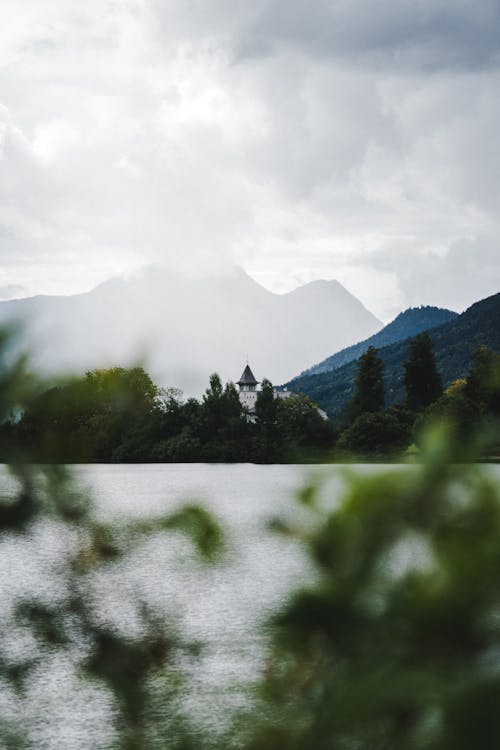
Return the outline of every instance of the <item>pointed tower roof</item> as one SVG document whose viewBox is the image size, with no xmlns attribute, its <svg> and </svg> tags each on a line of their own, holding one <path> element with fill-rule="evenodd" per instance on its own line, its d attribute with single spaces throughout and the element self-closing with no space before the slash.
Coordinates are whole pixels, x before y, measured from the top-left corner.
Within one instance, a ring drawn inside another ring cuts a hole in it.
<svg viewBox="0 0 500 750">
<path fill-rule="evenodd" d="M 248 364 L 247 364 L 237 384 L 241 386 L 242 385 L 258 385 L 258 382 L 252 372 Z"/>
</svg>

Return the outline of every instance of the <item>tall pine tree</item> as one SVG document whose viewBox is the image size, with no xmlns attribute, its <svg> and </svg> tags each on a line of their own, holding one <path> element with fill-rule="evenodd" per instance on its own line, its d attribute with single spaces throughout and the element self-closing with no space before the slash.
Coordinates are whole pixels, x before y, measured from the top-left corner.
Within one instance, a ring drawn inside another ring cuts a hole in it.
<svg viewBox="0 0 500 750">
<path fill-rule="evenodd" d="M 404 364 L 405 373 L 404 380 L 406 391 L 406 400 L 408 408 L 415 411 L 422 410 L 435 401 L 442 395 L 443 391 L 442 379 L 436 365 L 431 337 L 426 333 L 420 333 L 410 343 L 410 357 Z"/>
<path fill-rule="evenodd" d="M 372 346 L 360 357 L 358 364 L 358 369 L 355 384 L 355 394 L 348 408 L 349 417 L 353 420 L 363 414 L 377 412 L 383 409 L 385 402 L 384 384 L 383 379 L 384 363 L 378 355 L 377 349 Z"/>
<path fill-rule="evenodd" d="M 255 410 L 257 427 L 255 449 L 259 461 L 266 462 L 272 462 L 278 459 L 279 446 L 277 422 L 280 402 L 275 398 L 273 384 L 265 377 L 261 383 L 261 388 L 256 401 Z"/>
</svg>

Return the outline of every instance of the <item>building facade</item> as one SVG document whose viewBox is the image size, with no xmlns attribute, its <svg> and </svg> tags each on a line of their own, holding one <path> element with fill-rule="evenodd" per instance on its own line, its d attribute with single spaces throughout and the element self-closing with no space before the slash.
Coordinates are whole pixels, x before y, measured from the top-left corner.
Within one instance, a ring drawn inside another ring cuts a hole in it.
<svg viewBox="0 0 500 750">
<path fill-rule="evenodd" d="M 247 364 L 237 384 L 239 387 L 239 394 L 240 402 L 246 410 L 249 421 L 255 421 L 255 407 L 259 392 L 259 382 L 255 377 L 248 363 Z M 273 388 L 274 399 L 285 399 L 295 394 L 285 388 Z M 317 411 L 323 419 L 328 420 L 327 414 L 320 408 L 316 407 Z"/>
<path fill-rule="evenodd" d="M 239 395 L 240 401 L 250 414 L 254 413 L 258 394 L 257 387 L 259 384 L 252 372 L 248 362 L 237 384 L 239 387 Z"/>
</svg>

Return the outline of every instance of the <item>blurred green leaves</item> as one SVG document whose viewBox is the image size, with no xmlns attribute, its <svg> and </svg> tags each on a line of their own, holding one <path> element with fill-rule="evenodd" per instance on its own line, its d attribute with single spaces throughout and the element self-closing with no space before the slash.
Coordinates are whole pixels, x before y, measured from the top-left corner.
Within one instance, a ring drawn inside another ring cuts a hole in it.
<svg viewBox="0 0 500 750">
<path fill-rule="evenodd" d="M 0 542 L 29 545 L 30 541 L 49 526 L 65 546 L 65 552 L 47 575 L 58 579 L 57 593 L 51 597 L 35 588 L 29 580 L 23 582 L 14 557 L 10 574 L 22 585 L 14 600 L 0 610 L 2 629 L 0 636 L 0 746 L 9 748 L 32 747 L 29 737 L 30 721 L 21 714 L 10 716 L 4 712 L 6 691 L 10 691 L 21 707 L 33 676 L 55 653 L 73 664 L 75 679 L 90 683 L 96 682 L 108 690 L 116 710 L 109 718 L 115 725 L 116 748 L 137 750 L 147 747 L 158 734 L 150 709 L 160 685 L 162 694 L 162 727 L 169 722 L 177 727 L 172 747 L 192 747 L 189 721 L 183 717 L 177 701 L 177 690 L 183 673 L 179 665 L 172 671 L 172 662 L 183 649 L 195 653 L 165 620 L 147 604 L 139 591 L 128 603 L 134 610 L 138 626 L 132 632 L 104 618 L 96 603 L 92 582 L 99 576 L 115 576 L 136 548 L 153 535 L 182 533 L 190 540 L 203 559 L 215 563 L 223 550 L 223 534 L 218 524 L 206 510 L 195 505 L 176 509 L 158 518 L 135 522 L 129 521 L 104 522 L 97 517 L 90 498 L 74 486 L 70 470 L 59 464 L 36 465 L 27 444 L 17 453 L 13 443 L 10 453 L 13 462 L 10 467 L 17 489 L 0 495 Z M 127 371 L 116 369 L 88 373 L 85 384 L 68 384 L 63 391 L 67 402 L 66 418 L 70 420 L 93 405 L 98 407 L 93 417 L 114 426 L 116 414 L 129 419 L 147 408 L 154 409 L 159 393 L 140 367 Z M 9 420 L 26 405 L 36 403 L 41 388 L 28 370 L 26 357 L 8 357 L 11 336 L 0 333 L 0 418 Z M 28 650 L 9 648 L 9 631 L 12 639 L 21 634 L 29 645 Z M 130 392 L 135 394 L 135 412 L 131 407 Z M 91 391 L 92 399 L 78 399 Z"/>
<path fill-rule="evenodd" d="M 273 707 L 271 724 L 258 728 L 250 748 L 289 748 L 294 750 L 342 748 L 400 750 L 496 748 L 500 746 L 500 509 L 500 491 L 494 474 L 472 464 L 455 465 L 445 431 L 438 428 L 424 442 L 423 465 L 365 475 L 352 473 L 343 502 L 331 513 L 306 490 L 307 507 L 314 509 L 316 529 L 305 541 L 318 570 L 317 584 L 294 594 L 286 608 L 274 620 L 274 651 L 265 685 L 266 702 Z"/>
<path fill-rule="evenodd" d="M 340 503 L 327 504 L 321 478 L 307 484 L 299 494 L 298 522 L 276 519 L 272 527 L 303 544 L 316 571 L 315 583 L 292 592 L 286 605 L 271 618 L 268 660 L 260 682 L 256 707 L 251 703 L 226 735 L 196 734 L 176 701 L 181 669 L 173 667 L 184 638 L 138 596 L 134 602 L 139 627 L 128 633 L 98 614 L 91 584 L 94 576 L 117 573 L 127 556 L 153 535 L 185 534 L 206 561 L 217 561 L 225 548 L 221 530 L 206 509 L 193 504 L 148 521 L 103 521 L 95 516 L 89 498 L 76 490 L 65 467 L 16 462 L 12 470 L 20 489 L 0 500 L 0 539 L 29 539 L 39 524 L 54 523 L 70 549 L 57 572 L 64 584 L 53 601 L 33 593 L 18 597 L 11 615 L 4 614 L 2 628 L 30 632 L 34 645 L 28 654 L 11 655 L 0 640 L 1 683 L 22 699 L 34 670 L 56 650 L 73 660 L 80 680 L 101 685 L 113 699 L 116 750 L 203 748 L 258 750 L 498 750 L 500 743 L 500 500 L 498 474 L 472 462 L 498 437 L 494 427 L 460 443 L 460 458 L 469 462 L 456 464 L 457 442 L 445 421 L 428 427 L 421 439 L 422 464 L 369 472 L 349 471 Z M 23 360 L 4 361 L 1 348 L 9 339 L 0 339 L 2 414 L 6 417 L 28 398 L 34 383 Z M 0 737 L 4 747 L 22 747 L 24 723 L 0 716 Z M 480 388 L 472 383 L 482 398 L 495 399 L 497 390 Z M 478 363 L 479 383 L 490 359 L 483 355 Z"/>
<path fill-rule="evenodd" d="M 159 528 L 166 530 L 183 532 L 192 541 L 202 558 L 209 563 L 219 560 L 224 547 L 222 530 L 210 513 L 201 506 L 197 505 L 186 505 L 175 512 L 153 523 Z M 150 530 L 146 527 L 145 532 Z"/>
</svg>

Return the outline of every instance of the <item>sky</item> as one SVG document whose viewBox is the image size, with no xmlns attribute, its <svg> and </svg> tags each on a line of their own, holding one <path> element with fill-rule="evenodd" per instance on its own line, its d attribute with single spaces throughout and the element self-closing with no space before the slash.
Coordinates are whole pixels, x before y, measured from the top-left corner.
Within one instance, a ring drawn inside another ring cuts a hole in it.
<svg viewBox="0 0 500 750">
<path fill-rule="evenodd" d="M 0 7 L 0 300 L 37 293 L 77 293 L 88 289 L 107 278 L 157 261 L 185 271 L 207 272 L 236 262 L 273 292 L 284 292 L 316 278 L 337 279 L 384 321 L 409 305 L 434 304 L 459 310 L 500 289 L 500 0 L 53 0 L 2 0 Z"/>
</svg>

